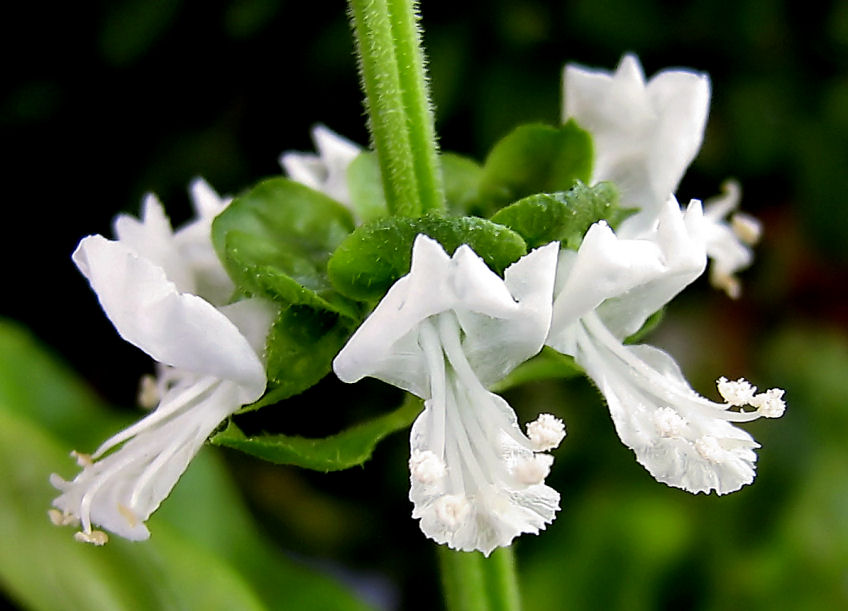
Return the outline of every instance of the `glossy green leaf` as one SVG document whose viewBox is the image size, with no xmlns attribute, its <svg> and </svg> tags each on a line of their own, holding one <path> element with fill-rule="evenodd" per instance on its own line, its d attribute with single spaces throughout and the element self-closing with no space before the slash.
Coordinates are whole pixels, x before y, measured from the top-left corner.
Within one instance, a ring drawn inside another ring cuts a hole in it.
<svg viewBox="0 0 848 611">
<path fill-rule="evenodd" d="M 593 153 L 591 136 L 571 120 L 559 127 L 533 124 L 519 126 L 495 145 L 485 161 L 480 186 L 480 196 L 492 211 L 504 205 L 536 193 L 551 193 L 570 189 L 577 180 L 588 183 L 591 176 Z"/>
<path fill-rule="evenodd" d="M 273 324 L 266 343 L 266 368 L 268 383 L 265 395 L 256 402 L 243 408 L 241 412 L 252 411 L 300 393 L 313 386 L 331 371 L 332 361 L 356 328 L 351 321 L 335 313 L 306 306 L 290 306 L 282 310 Z"/>
<path fill-rule="evenodd" d="M 114 536 L 102 549 L 73 541 L 73 527 L 55 527 L 45 514 L 57 492 L 47 481 L 51 471 L 71 478 L 78 469 L 67 453 L 72 447 L 88 450 L 114 432 L 120 419 L 27 333 L 9 322 L 0 321 L 0 464 L 4 465 L 0 479 L 0 578 L 7 596 L 22 608 L 53 611 L 85 609 L 135 610 L 184 609 L 258 610 L 292 608 L 314 610 L 362 611 L 368 607 L 330 578 L 298 564 L 282 555 L 273 543 L 259 532 L 224 466 L 208 450 L 200 453 L 158 512 L 148 522 L 152 535 L 148 542 L 129 542 Z"/>
<path fill-rule="evenodd" d="M 213 245 L 240 290 L 249 294 L 262 294 L 285 304 L 304 304 L 353 316 L 349 305 L 334 292 L 326 276 L 326 264 L 330 255 L 354 227 L 352 216 L 344 206 L 322 194 L 285 178 L 273 178 L 260 183 L 246 193 L 236 198 L 224 212 L 214 220 L 212 232 Z"/>
<path fill-rule="evenodd" d="M 399 409 L 355 426 L 332 436 L 318 439 L 281 435 L 262 435 L 248 437 L 231 421 L 226 429 L 212 438 L 212 443 L 233 448 L 274 463 L 292 465 L 324 472 L 342 470 L 361 465 L 370 458 L 377 444 L 389 434 L 407 428 L 421 411 L 421 401 L 410 397 Z"/>
<path fill-rule="evenodd" d="M 339 247 L 330 260 L 328 267 L 329 277 L 335 288 L 342 294 L 353 299 L 372 301 L 380 299 L 393 283 L 409 271 L 413 241 L 418 234 L 424 234 L 438 240 L 450 255 L 462 244 L 468 244 L 497 273 L 502 274 L 504 269 L 526 253 L 526 246 L 521 236 L 507 228 L 489 221 L 474 217 L 446 217 L 429 215 L 421 218 L 390 217 L 358 227 Z"/>
<path fill-rule="evenodd" d="M 375 153 L 371 151 L 365 151 L 356 157 L 349 165 L 347 171 L 347 183 L 352 206 L 355 212 L 363 222 L 371 221 L 388 215 L 387 205 L 380 172 L 379 161 Z"/>
<path fill-rule="evenodd" d="M 589 187 L 579 182 L 567 191 L 554 193 L 539 193 L 524 198 L 498 211 L 491 220 L 514 230 L 524 238 L 529 248 L 535 248 L 553 241 L 561 241 L 566 248 L 577 249 L 590 225 L 600 220 L 606 220 L 613 227 L 630 213 L 618 207 L 618 192 L 614 185 L 606 182 Z"/>
</svg>

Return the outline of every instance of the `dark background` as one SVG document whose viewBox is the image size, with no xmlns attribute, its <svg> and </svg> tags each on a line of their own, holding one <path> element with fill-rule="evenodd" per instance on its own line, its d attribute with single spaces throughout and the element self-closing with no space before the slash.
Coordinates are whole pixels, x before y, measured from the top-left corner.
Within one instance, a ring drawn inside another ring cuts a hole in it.
<svg viewBox="0 0 848 611">
<path fill-rule="evenodd" d="M 743 183 L 743 207 L 764 221 L 765 235 L 755 267 L 744 275 L 745 295 L 734 303 L 700 281 L 671 307 L 666 324 L 649 341 L 669 347 L 698 389 L 708 394 L 717 376 L 747 376 L 764 386 L 786 386 L 791 410 L 784 419 L 748 427 L 763 446 L 758 484 L 726 499 L 695 497 L 655 484 L 618 442 L 598 398 L 587 384 L 535 385 L 511 398 L 524 422 L 537 401 L 554 401 L 571 428 L 551 480 L 564 496 L 563 511 L 549 534 L 520 540 L 527 608 L 762 608 L 781 603 L 802 608 L 848 605 L 848 458 L 843 441 L 846 424 L 848 236 L 848 3 L 742 0 L 733 5 L 707 0 L 669 4 L 653 0 L 547 2 L 494 0 L 486 3 L 423 2 L 422 12 L 441 147 L 481 159 L 496 140 L 521 121 L 559 121 L 561 68 L 568 61 L 613 69 L 624 51 L 637 52 L 648 76 L 667 66 L 686 66 L 711 73 L 714 95 L 704 148 L 680 187 L 679 200 L 712 196 L 731 175 Z M 111 218 L 119 211 L 136 212 L 143 193 L 153 190 L 163 199 L 176 225 L 191 213 L 185 186 L 201 174 L 222 193 L 235 193 L 260 178 L 280 172 L 276 159 L 283 150 L 312 150 L 308 129 L 318 121 L 362 144 L 368 140 L 343 2 L 267 0 L 228 2 L 122 0 L 81 3 L 15 4 L 2 10 L 0 140 L 4 149 L 3 298 L 0 314 L 21 321 L 72 365 L 111 404 L 133 406 L 138 376 L 150 368 L 147 357 L 119 339 L 69 258 L 79 239 L 89 233 L 111 234 Z M 322 476 L 269 467 L 228 452 L 233 468 L 242 474 L 252 507 L 282 547 L 308 557 L 325 555 L 378 576 L 380 585 L 405 608 L 431 608 L 439 598 L 431 548 L 408 517 L 403 434 L 380 448 L 368 471 Z M 341 405 L 340 384 L 291 407 L 320 403 L 342 423 L 362 407 Z M 267 491 L 297 489 L 301 507 Z M 328 532 L 320 520 L 339 521 Z"/>
</svg>

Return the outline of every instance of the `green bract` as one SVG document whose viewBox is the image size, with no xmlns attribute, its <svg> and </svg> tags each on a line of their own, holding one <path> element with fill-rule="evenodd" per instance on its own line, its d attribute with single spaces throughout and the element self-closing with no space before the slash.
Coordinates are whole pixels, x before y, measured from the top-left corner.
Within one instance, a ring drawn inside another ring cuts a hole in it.
<svg viewBox="0 0 848 611">
<path fill-rule="evenodd" d="M 493 211 L 505 204 L 536 193 L 548 193 L 568 190 L 578 180 L 588 182 L 592 172 L 593 152 L 591 136 L 572 120 L 562 126 L 555 127 L 538 124 L 531 124 L 519 126 L 495 145 L 486 159 L 480 183 L 480 197 L 485 209 Z"/>
<path fill-rule="evenodd" d="M 529 248 L 535 248 L 553 241 L 561 241 L 565 247 L 575 249 L 579 246 L 585 233 L 592 224 L 600 220 L 605 220 L 613 227 L 631 212 L 618 207 L 618 191 L 612 183 L 602 183 L 589 187 L 578 181 L 569 191 L 553 193 L 540 193 L 526 197 L 498 211 L 491 220 L 512 229 L 524 238 Z"/>
<path fill-rule="evenodd" d="M 338 434 L 318 439 L 281 435 L 263 435 L 248 437 L 231 421 L 226 429 L 212 438 L 212 443 L 233 448 L 277 464 L 288 464 L 325 472 L 342 470 L 360 465 L 370 458 L 378 442 L 391 433 L 407 428 L 421 410 L 421 401 L 410 397 L 400 408 L 366 422 L 358 424 Z"/>
<path fill-rule="evenodd" d="M 331 198 L 285 178 L 274 178 L 262 182 L 235 200 L 213 223 L 212 239 L 218 253 L 240 292 L 264 295 L 282 306 L 269 334 L 266 346 L 267 393 L 258 402 L 246 407 L 245 411 L 256 409 L 302 392 L 316 383 L 330 371 L 332 359 L 347 339 L 359 320 L 358 307 L 334 291 L 327 278 L 326 266 L 331 253 L 353 229 L 354 223 L 349 211 Z"/>
<path fill-rule="evenodd" d="M 227 209 L 214 220 L 212 231 L 213 245 L 239 290 L 249 294 L 260 294 L 286 304 L 303 304 L 356 317 L 355 310 L 334 292 L 326 276 L 326 264 L 330 255 L 354 227 L 352 216 L 345 207 L 325 195 L 285 178 L 273 178 L 262 182 L 234 200 Z"/>
<path fill-rule="evenodd" d="M 432 215 L 418 218 L 388 217 L 359 227 L 336 250 L 328 264 L 329 277 L 335 289 L 348 298 L 366 301 L 375 301 L 381 298 L 395 281 L 409 272 L 412 246 L 417 234 L 424 234 L 438 240 L 450 255 L 462 244 L 467 244 L 497 273 L 502 274 L 504 269 L 527 252 L 526 244 L 519 234 L 503 226 L 484 219 L 473 217 L 452 218 Z"/>
</svg>

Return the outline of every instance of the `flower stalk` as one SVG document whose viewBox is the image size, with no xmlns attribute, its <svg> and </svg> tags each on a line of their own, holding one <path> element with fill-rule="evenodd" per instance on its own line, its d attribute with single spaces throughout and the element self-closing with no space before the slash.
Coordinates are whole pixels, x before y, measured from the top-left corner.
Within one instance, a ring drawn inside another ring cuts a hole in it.
<svg viewBox="0 0 848 611">
<path fill-rule="evenodd" d="M 447 611 L 519 611 L 521 606 L 513 552 L 511 547 L 498 548 L 487 558 L 478 552 L 459 552 L 439 546 L 439 562 Z"/>
<path fill-rule="evenodd" d="M 415 217 L 430 211 L 444 208 L 444 192 L 435 135 L 433 112 L 430 101 L 418 19 L 417 2 L 413 0 L 350 0 L 349 4 L 356 44 L 372 143 L 377 152 L 389 213 Z"/>
</svg>

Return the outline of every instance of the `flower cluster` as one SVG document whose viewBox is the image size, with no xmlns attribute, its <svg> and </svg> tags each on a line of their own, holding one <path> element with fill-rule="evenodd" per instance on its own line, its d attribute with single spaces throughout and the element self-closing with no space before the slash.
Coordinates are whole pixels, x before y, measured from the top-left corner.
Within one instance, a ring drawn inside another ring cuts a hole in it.
<svg viewBox="0 0 848 611">
<path fill-rule="evenodd" d="M 157 408 L 142 420 L 104 442 L 92 455 L 73 452 L 82 470 L 70 483 L 53 474 L 50 481 L 63 493 L 54 500 L 50 516 L 56 524 L 82 523 L 76 539 L 100 545 L 108 540 L 106 533 L 92 528 L 93 523 L 133 541 L 149 537 L 145 521 L 168 494 L 211 432 L 231 413 L 262 396 L 266 386 L 265 372 L 261 357 L 271 318 L 269 304 L 253 299 L 225 305 L 234 288 L 213 250 L 210 236 L 212 219 L 227 205 L 203 180 L 194 182 L 191 189 L 198 219 L 174 232 L 159 201 L 152 195 L 145 197 L 142 220 L 122 215 L 115 220 L 116 242 L 95 234 L 82 240 L 72 258 L 87 279 L 120 336 L 149 354 L 160 365 L 156 382 L 144 386 L 142 403 L 155 403 Z"/>
<path fill-rule="evenodd" d="M 729 493 L 754 480 L 757 442 L 734 423 L 783 415 L 783 390 L 758 390 L 745 380 L 717 379 L 721 403 L 704 398 L 692 389 L 672 357 L 657 348 L 627 342 L 649 319 L 710 266 L 710 281 L 734 298 L 741 294 L 736 272 L 749 264 L 761 229 L 755 219 L 738 213 L 739 186 L 729 181 L 722 196 L 680 207 L 674 192 L 700 147 L 709 108 L 710 84 L 706 75 L 683 70 L 663 71 L 647 82 L 636 57 L 627 55 L 613 74 L 569 65 L 565 68 L 563 118 L 587 131 L 595 147 L 590 183 L 613 182 L 624 207 L 635 211 L 613 230 L 611 217 L 583 225 L 578 246 L 559 237 L 535 242 L 529 253 L 513 257 L 500 276 L 487 265 L 486 254 L 463 242 L 451 251 L 421 230 L 411 243 L 411 263 L 388 290 L 334 358 L 331 368 L 342 381 L 352 383 L 370 375 L 425 400 L 410 432 L 410 501 L 424 534 L 454 549 L 489 553 L 523 533 L 537 533 L 553 521 L 561 495 L 545 483 L 554 461 L 550 453 L 565 437 L 565 424 L 556 416 L 543 412 L 522 431 L 511 405 L 489 389 L 546 346 L 573 358 L 603 394 L 619 437 L 656 480 L 695 493 Z M 73 256 L 120 335 L 159 362 L 158 379 L 146 382 L 143 402 L 157 407 L 146 418 L 107 441 L 92 456 L 74 453 L 83 469 L 73 481 L 51 480 L 61 492 L 50 515 L 56 523 L 82 522 L 81 540 L 102 544 L 107 537 L 94 524 L 133 540 L 149 536 L 144 522 L 167 495 L 200 446 L 222 420 L 263 395 L 268 377 L 262 360 L 275 306 L 260 297 L 231 302 L 232 295 L 252 294 L 231 281 L 211 244 L 212 221 L 227 205 L 203 182 L 192 186 L 198 219 L 174 232 L 157 200 L 148 196 L 141 221 L 123 216 L 116 221 L 117 242 L 89 235 Z M 319 192 L 349 220 L 354 209 L 348 171 L 361 148 L 319 125 L 312 134 L 319 154 L 287 152 L 279 160 L 290 179 Z M 351 316 L 342 299 L 333 301 L 305 263 L 266 271 L 273 262 L 290 265 L 274 240 L 266 248 L 239 241 L 237 256 L 259 256 L 262 265 L 247 268 L 252 279 L 268 272 L 270 292 L 286 305 L 330 308 L 334 316 Z M 373 234 L 385 241 L 391 226 L 383 223 Z"/>
</svg>

